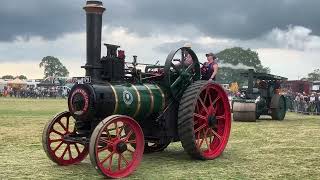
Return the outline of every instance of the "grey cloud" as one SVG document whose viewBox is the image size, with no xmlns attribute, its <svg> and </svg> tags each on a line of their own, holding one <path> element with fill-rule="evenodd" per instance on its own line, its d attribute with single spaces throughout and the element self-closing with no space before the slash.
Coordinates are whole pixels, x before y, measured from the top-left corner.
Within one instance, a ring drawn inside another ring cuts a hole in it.
<svg viewBox="0 0 320 180">
<path fill-rule="evenodd" d="M 122 26 L 128 28 L 129 31 L 134 32 L 142 36 L 147 36 L 151 34 L 165 34 L 176 33 L 181 35 L 190 36 L 206 35 L 210 36 L 231 38 L 245 40 L 256 38 L 266 33 L 275 27 L 281 28 L 285 28 L 290 24 L 303 26 L 313 30 L 313 34 L 320 35 L 320 20 L 318 22 L 320 2 L 319 0 L 311 0 L 305 1 L 299 0 L 254 0 L 242 0 L 238 1 L 232 0 L 203 0 L 199 1 L 187 0 L 176 0 L 172 1 L 166 0 L 159 1 L 141 0 L 130 1 L 124 0 L 105 0 L 104 3 L 107 10 L 104 16 L 104 23 L 113 26 Z M 21 36 L 27 38 L 31 36 L 40 36 L 46 39 L 54 39 L 63 34 L 68 33 L 83 31 L 85 30 L 85 22 L 84 13 L 81 8 L 85 4 L 85 0 L 56 0 L 52 1 L 46 0 L 31 0 L 25 1 L 12 0 L 1 2 L 0 11 L 0 41 L 9 41 L 13 39 L 17 36 Z M 185 27 L 194 27 L 193 34 L 184 30 Z"/>
<path fill-rule="evenodd" d="M 210 51 L 217 52 L 227 48 L 235 47 L 235 46 L 252 49 L 271 48 L 288 49 L 300 51 L 308 51 L 308 52 L 320 50 L 320 36 L 312 35 L 312 30 L 302 26 L 296 26 L 289 25 L 286 29 L 274 28 L 268 32 L 258 37 L 251 39 L 246 40 L 236 39 L 220 39 L 212 40 L 215 42 L 202 42 L 197 39 L 193 39 L 191 38 L 180 41 L 164 43 L 157 46 L 154 49 L 160 52 L 167 52 L 171 49 L 175 49 L 182 46 L 187 42 L 199 42 L 197 43 L 192 43 L 192 49 L 202 53 Z"/>
</svg>

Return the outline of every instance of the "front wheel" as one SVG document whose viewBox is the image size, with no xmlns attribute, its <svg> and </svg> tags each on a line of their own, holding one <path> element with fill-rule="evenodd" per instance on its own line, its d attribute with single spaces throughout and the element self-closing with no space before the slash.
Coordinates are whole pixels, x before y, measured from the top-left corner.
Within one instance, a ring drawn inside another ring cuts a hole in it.
<svg viewBox="0 0 320 180">
<path fill-rule="evenodd" d="M 137 122 L 131 118 L 127 116 L 119 115 L 114 115 L 108 117 L 99 123 L 93 132 L 90 141 L 89 149 L 90 157 L 92 163 L 97 171 L 103 175 L 109 178 L 121 178 L 125 177 L 129 175 L 137 168 L 141 161 L 144 149 L 144 136 L 141 128 Z"/>
<path fill-rule="evenodd" d="M 201 81 L 197 81 L 189 86 L 184 93 L 179 105 L 178 120 L 178 132 L 182 145 L 187 153 L 192 157 L 198 159 L 213 159 L 219 156 L 224 150 L 228 141 L 231 127 L 231 117 L 230 106 L 227 95 L 222 87 L 214 82 Z"/>
</svg>

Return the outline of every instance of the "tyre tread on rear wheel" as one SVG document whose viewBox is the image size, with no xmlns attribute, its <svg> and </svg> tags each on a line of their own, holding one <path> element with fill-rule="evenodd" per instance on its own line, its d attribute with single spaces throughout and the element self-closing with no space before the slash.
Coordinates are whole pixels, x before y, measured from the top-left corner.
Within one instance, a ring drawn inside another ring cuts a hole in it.
<svg viewBox="0 0 320 180">
<path fill-rule="evenodd" d="M 181 142 L 184 149 L 191 157 L 204 160 L 207 159 L 213 159 L 219 156 L 224 150 L 228 141 L 231 127 L 231 120 L 230 105 L 226 94 L 223 88 L 219 85 L 213 82 L 203 81 L 197 81 L 190 85 L 185 92 L 180 102 L 178 116 L 178 131 Z"/>
</svg>

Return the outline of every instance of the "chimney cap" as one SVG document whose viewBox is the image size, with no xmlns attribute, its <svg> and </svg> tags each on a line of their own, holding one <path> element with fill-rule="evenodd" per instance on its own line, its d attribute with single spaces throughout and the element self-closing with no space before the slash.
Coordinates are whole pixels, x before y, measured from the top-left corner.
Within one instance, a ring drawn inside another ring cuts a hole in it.
<svg viewBox="0 0 320 180">
<path fill-rule="evenodd" d="M 102 14 L 105 10 L 104 6 L 103 8 L 103 3 L 100 1 L 96 1 L 88 0 L 90 1 L 86 1 L 86 5 L 83 9 L 88 13 L 95 13 Z"/>
<path fill-rule="evenodd" d="M 88 0 L 86 3 L 86 5 L 93 5 L 91 4 L 99 5 L 103 6 L 103 3 L 100 1 L 96 1 Z"/>
</svg>

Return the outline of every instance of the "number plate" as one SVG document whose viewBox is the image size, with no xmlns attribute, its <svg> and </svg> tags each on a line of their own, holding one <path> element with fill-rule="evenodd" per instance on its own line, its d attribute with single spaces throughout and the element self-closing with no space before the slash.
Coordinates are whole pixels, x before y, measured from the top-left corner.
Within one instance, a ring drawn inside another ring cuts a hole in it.
<svg viewBox="0 0 320 180">
<path fill-rule="evenodd" d="M 73 77 L 72 80 L 73 83 L 82 84 L 86 84 L 91 83 L 91 77 L 89 76 L 85 76 L 87 77 Z"/>
</svg>

